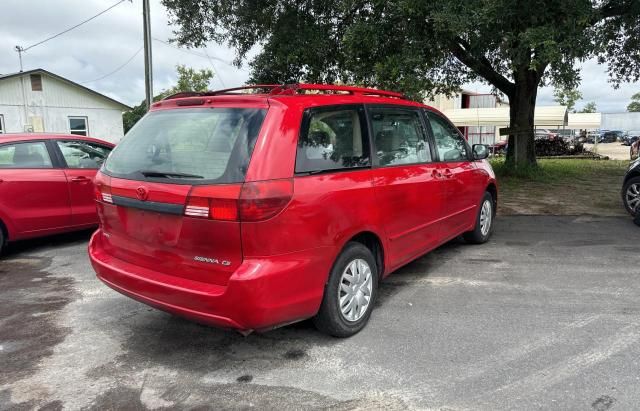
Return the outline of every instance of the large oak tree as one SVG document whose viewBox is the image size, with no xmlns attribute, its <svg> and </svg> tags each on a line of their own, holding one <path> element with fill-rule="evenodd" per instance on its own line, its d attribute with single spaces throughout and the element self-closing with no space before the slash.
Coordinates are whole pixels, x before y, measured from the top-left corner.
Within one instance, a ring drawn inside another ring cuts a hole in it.
<svg viewBox="0 0 640 411">
<path fill-rule="evenodd" d="M 534 110 L 538 88 L 549 83 L 561 89 L 574 89 L 580 82 L 579 62 L 596 57 L 608 66 L 613 83 L 638 80 L 640 71 L 640 0 L 397 0 L 393 1 L 371 0 L 162 0 L 178 28 L 175 40 L 182 45 L 198 47 L 209 41 L 228 44 L 237 51 L 236 63 L 240 64 L 255 46 L 259 46 L 259 53 L 251 59 L 252 81 L 262 83 L 307 82 L 332 82 L 339 81 L 399 90 L 415 98 L 437 93 L 455 91 L 466 82 L 484 80 L 509 98 L 511 129 L 507 159 L 508 164 L 535 164 L 534 145 Z"/>
</svg>

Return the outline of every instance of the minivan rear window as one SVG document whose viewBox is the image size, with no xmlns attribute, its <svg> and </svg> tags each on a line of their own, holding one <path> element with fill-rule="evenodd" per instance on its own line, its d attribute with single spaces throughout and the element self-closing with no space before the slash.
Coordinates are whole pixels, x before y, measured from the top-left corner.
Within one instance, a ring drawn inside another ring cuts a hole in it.
<svg viewBox="0 0 640 411">
<path fill-rule="evenodd" d="M 266 109 L 250 108 L 191 108 L 150 112 L 134 126 L 113 151 L 102 168 L 105 173 L 114 177 L 138 180 L 160 180 L 166 182 L 196 184 L 229 183 L 243 182 L 255 144 L 266 113 Z"/>
</svg>

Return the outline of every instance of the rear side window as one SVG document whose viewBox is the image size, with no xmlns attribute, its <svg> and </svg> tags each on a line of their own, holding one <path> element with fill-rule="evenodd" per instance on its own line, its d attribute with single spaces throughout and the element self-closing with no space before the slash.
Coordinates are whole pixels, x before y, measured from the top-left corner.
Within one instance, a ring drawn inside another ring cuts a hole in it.
<svg viewBox="0 0 640 411">
<path fill-rule="evenodd" d="M 111 176 L 138 180 L 161 180 L 166 183 L 173 179 L 177 183 L 201 184 L 220 183 L 235 183 L 244 181 L 250 158 L 266 113 L 266 109 L 252 108 L 198 108 L 196 109 L 179 109 L 150 112 L 131 130 L 113 151 L 105 163 L 103 170 Z"/>
<path fill-rule="evenodd" d="M 373 134 L 375 139 L 375 145 L 378 164 L 382 166 L 431 162 L 431 156 L 419 110 L 397 108 L 377 107 L 370 109 Z"/>
<path fill-rule="evenodd" d="M 339 170 L 370 166 L 371 163 L 364 108 L 360 106 L 333 106 L 308 110 L 305 115 L 297 147 L 296 166 L 296 172 L 300 173 L 322 171 Z"/>
<path fill-rule="evenodd" d="M 52 168 L 52 163 L 48 151 L 44 142 L 25 142 L 23 143 L 9 144 L 0 146 L 0 168 L 18 169 L 23 168 L 27 169 Z"/>
<path fill-rule="evenodd" d="M 68 168 L 98 169 L 103 163 L 112 149 L 84 141 L 58 141 L 57 144 L 60 149 Z"/>
</svg>

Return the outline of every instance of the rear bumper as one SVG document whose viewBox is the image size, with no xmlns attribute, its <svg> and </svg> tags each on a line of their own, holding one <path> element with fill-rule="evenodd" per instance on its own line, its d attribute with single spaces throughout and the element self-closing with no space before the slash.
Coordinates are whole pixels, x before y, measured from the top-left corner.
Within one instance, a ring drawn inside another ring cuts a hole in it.
<svg viewBox="0 0 640 411">
<path fill-rule="evenodd" d="M 229 328 L 243 331 L 265 330 L 307 318 L 316 314 L 320 306 L 325 284 L 333 259 L 334 249 L 326 247 L 271 257 L 245 259 L 229 279 L 226 286 L 205 283 L 169 275 L 131 264 L 106 253 L 101 245 L 103 231 L 99 230 L 92 236 L 89 246 L 89 256 L 98 278 L 111 288 L 134 299 L 159 309 L 203 323 L 223 328 Z"/>
</svg>

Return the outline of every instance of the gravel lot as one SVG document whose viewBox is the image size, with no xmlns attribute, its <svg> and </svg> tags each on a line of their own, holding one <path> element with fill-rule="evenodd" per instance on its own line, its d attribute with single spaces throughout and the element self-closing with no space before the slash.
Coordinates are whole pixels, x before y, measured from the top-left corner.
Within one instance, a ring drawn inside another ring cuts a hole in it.
<svg viewBox="0 0 640 411">
<path fill-rule="evenodd" d="M 599 143 L 597 149 L 597 153 L 601 155 L 607 156 L 611 159 L 616 160 L 630 160 L 630 146 L 625 146 L 618 142 L 614 143 Z M 593 144 L 585 144 L 585 148 L 590 151 L 594 151 L 595 148 Z"/>
<path fill-rule="evenodd" d="M 368 327 L 355 337 L 343 340 L 321 336 L 306 322 L 267 333 L 245 336 L 197 325 L 147 307 L 115 293 L 95 279 L 85 253 L 88 232 L 13 245 L 0 263 L 0 409 L 99 409 L 228 408 L 291 409 L 327 408 L 338 409 L 597 409 L 635 409 L 640 403 L 640 275 L 639 262 L 640 229 L 627 218 L 555 217 L 500 217 L 492 242 L 481 246 L 471 246 L 455 241 L 410 264 L 382 283 L 378 304 Z"/>
</svg>

